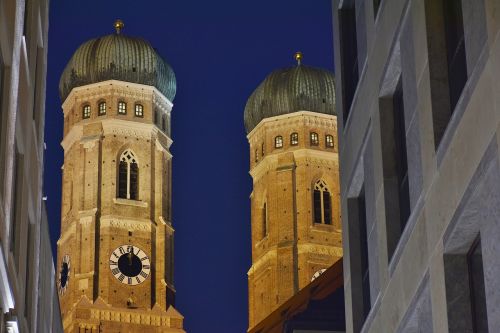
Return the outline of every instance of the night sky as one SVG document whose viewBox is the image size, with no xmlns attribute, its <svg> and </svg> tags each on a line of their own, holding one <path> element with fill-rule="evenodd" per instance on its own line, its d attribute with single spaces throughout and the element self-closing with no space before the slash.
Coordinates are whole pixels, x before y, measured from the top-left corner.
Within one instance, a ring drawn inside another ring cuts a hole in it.
<svg viewBox="0 0 500 333">
<path fill-rule="evenodd" d="M 251 178 L 248 173 L 249 165 L 248 145 L 243 123 L 243 112 L 247 99 L 260 82 L 273 70 L 294 65 L 293 55 L 298 49 L 304 53 L 304 64 L 333 69 L 331 0 L 255 0 L 251 1 L 223 0 L 208 1 L 178 0 L 133 1 L 129 0 L 88 0 L 82 1 L 52 0 L 50 13 L 46 116 L 46 138 L 45 193 L 48 197 L 47 204 L 54 252 L 60 229 L 61 169 L 63 162 L 62 138 L 63 117 L 58 90 L 59 79 L 64 67 L 77 47 L 87 40 L 114 32 L 113 23 L 116 18 L 121 18 L 125 24 L 124 34 L 143 37 L 149 41 L 172 67 L 177 76 L 177 92 L 172 113 L 173 161 L 173 222 L 176 230 L 175 247 L 175 283 L 177 292 L 176 307 L 185 317 L 185 328 L 189 333 L 232 332 L 245 332 L 247 328 L 247 272 L 251 264 L 249 196 L 251 192 Z"/>
</svg>

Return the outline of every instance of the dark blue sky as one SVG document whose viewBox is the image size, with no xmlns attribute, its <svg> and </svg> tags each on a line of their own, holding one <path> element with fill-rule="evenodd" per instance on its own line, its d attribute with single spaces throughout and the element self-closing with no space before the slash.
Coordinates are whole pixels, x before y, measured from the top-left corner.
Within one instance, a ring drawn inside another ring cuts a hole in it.
<svg viewBox="0 0 500 333">
<path fill-rule="evenodd" d="M 333 69 L 331 0 L 257 0 L 249 1 L 227 0 L 210 1 L 176 0 L 135 1 L 129 0 L 89 0 L 81 1 L 51 0 L 46 115 L 46 143 L 45 190 L 54 252 L 60 225 L 61 167 L 63 163 L 63 153 L 60 143 L 62 138 L 63 118 L 58 90 L 58 81 L 64 67 L 74 51 L 86 40 L 113 32 L 113 21 L 120 17 L 125 23 L 124 34 L 146 38 L 170 64 L 176 73 L 178 88 L 172 113 L 173 158 L 173 222 L 176 230 L 175 249 L 175 274 L 177 294 L 176 308 L 185 316 L 185 328 L 190 333 L 222 333 L 245 332 L 247 328 L 247 272 L 251 262 L 249 195 L 251 191 L 251 179 L 248 173 L 248 147 L 243 122 L 243 111 L 247 99 L 260 82 L 274 69 L 294 65 L 293 55 L 298 49 L 304 53 L 304 64 Z"/>
</svg>

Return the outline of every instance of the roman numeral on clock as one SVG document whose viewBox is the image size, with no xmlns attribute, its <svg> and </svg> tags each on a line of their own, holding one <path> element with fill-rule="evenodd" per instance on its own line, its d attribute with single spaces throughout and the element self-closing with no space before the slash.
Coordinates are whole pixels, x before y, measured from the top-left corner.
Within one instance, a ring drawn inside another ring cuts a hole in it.
<svg viewBox="0 0 500 333">
<path fill-rule="evenodd" d="M 150 265 L 143 265 L 143 269 L 150 269 Z"/>
<path fill-rule="evenodd" d="M 145 278 L 149 277 L 147 276 L 149 275 L 144 272 L 144 271 L 141 271 L 140 274 L 142 276 Z"/>
<path fill-rule="evenodd" d="M 131 285 L 132 283 L 132 278 L 130 277 L 128 277 L 128 284 Z"/>
<path fill-rule="evenodd" d="M 109 264 L 115 266 L 119 265 L 118 264 L 116 261 L 112 260 L 110 260 Z"/>
<path fill-rule="evenodd" d="M 126 276 L 120 273 L 120 277 L 119 275 L 118 279 L 121 283 L 122 281 L 123 283 L 123 281 L 125 277 Z"/>
<path fill-rule="evenodd" d="M 137 276 L 135 277 L 138 284 L 142 283 L 141 282 L 140 278 Z"/>
<path fill-rule="evenodd" d="M 117 275 L 119 272 L 120 274 L 120 272 L 119 268 L 113 268 L 112 270 L 112 274 L 115 275 Z"/>
</svg>

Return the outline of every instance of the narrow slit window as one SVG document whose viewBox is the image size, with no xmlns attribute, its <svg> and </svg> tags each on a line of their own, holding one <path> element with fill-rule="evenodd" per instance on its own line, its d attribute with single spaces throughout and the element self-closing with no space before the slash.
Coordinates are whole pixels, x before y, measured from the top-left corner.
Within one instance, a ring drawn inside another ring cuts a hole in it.
<svg viewBox="0 0 500 333">
<path fill-rule="evenodd" d="M 118 114 L 125 115 L 127 111 L 126 104 L 125 102 L 121 101 L 119 102 L 118 103 Z"/>
<path fill-rule="evenodd" d="M 156 108 L 154 111 L 154 123 L 157 124 L 158 124 L 158 111 Z"/>
<path fill-rule="evenodd" d="M 144 115 L 144 110 L 143 105 L 139 104 L 135 104 L 135 116 L 138 117 L 143 117 Z"/>
<path fill-rule="evenodd" d="M 118 192 L 118 197 L 120 198 L 132 200 L 138 200 L 138 190 L 139 172 L 138 163 L 134 153 L 130 149 L 126 149 L 122 154 L 120 158 L 119 167 Z"/>
<path fill-rule="evenodd" d="M 101 116 L 106 114 L 106 102 L 100 102 L 98 105 L 98 115 Z"/>
<path fill-rule="evenodd" d="M 263 158 L 265 154 L 265 146 L 263 142 L 261 145 L 261 154 Z"/>
<path fill-rule="evenodd" d="M 281 136 L 276 136 L 275 139 L 275 148 L 282 148 L 283 146 L 283 137 Z"/>
<path fill-rule="evenodd" d="M 264 238 L 267 236 L 268 232 L 267 212 L 267 203 L 264 203 L 262 210 L 262 238 Z"/>
<path fill-rule="evenodd" d="M 293 147 L 294 146 L 298 145 L 299 142 L 298 137 L 298 133 L 295 132 L 291 134 L 290 139 L 290 143 Z"/>
<path fill-rule="evenodd" d="M 82 118 L 85 119 L 86 119 L 90 118 L 91 114 L 91 109 L 90 105 L 87 105 L 83 106 L 83 113 Z"/>
<path fill-rule="evenodd" d="M 255 153 L 254 158 L 255 163 L 257 163 L 259 161 L 258 150 L 259 149 L 255 149 Z"/>
<path fill-rule="evenodd" d="M 310 135 L 310 142 L 311 146 L 318 146 L 319 144 L 319 137 L 317 133 L 313 132 L 311 132 Z"/>
<path fill-rule="evenodd" d="M 327 149 L 328 148 L 334 148 L 334 139 L 332 135 L 326 135 L 325 140 Z"/>
</svg>

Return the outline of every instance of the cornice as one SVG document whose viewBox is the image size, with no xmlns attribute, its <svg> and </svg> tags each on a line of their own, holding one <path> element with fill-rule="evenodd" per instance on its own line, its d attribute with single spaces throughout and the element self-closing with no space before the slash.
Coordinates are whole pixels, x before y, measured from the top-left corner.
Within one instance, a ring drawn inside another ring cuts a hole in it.
<svg viewBox="0 0 500 333">
<path fill-rule="evenodd" d="M 254 180 L 254 182 L 261 178 L 266 172 L 277 169 L 278 165 L 278 159 L 280 154 L 287 154 L 292 153 L 297 166 L 299 166 L 305 163 L 320 166 L 334 168 L 338 167 L 338 152 L 319 150 L 314 149 L 300 148 L 302 149 L 286 150 L 281 151 L 278 153 L 270 153 L 264 157 L 261 161 L 250 170 L 250 174 Z"/>
<path fill-rule="evenodd" d="M 343 255 L 343 251 L 342 247 L 333 246 L 317 244 L 314 243 L 302 244 L 299 243 L 297 246 L 298 250 L 298 254 L 314 254 L 327 256 L 342 257 Z"/>
<path fill-rule="evenodd" d="M 105 136 L 110 135 L 117 135 L 157 141 L 157 149 L 161 149 L 167 152 L 172 157 L 168 150 L 173 142 L 166 134 L 161 131 L 153 124 L 140 123 L 128 120 L 114 119 L 105 119 L 97 121 L 101 123 L 102 129 L 101 134 Z M 94 143 L 101 138 L 99 135 L 83 136 L 83 125 L 74 125 L 63 139 L 61 143 L 65 153 L 70 149 L 75 142 L 83 143 L 85 148 L 92 148 Z"/>
<path fill-rule="evenodd" d="M 113 216 L 104 216 L 100 218 L 100 224 L 101 228 L 110 227 L 120 228 L 130 230 L 151 232 L 151 225 L 153 223 L 149 220 L 139 219 L 129 219 L 121 217 Z"/>
<path fill-rule="evenodd" d="M 275 248 L 268 250 L 265 254 L 253 262 L 252 266 L 251 267 L 247 273 L 248 276 L 255 274 L 255 273 L 263 268 L 265 268 L 270 265 L 271 261 L 272 260 L 277 258 L 277 250 L 278 249 Z"/>
</svg>

